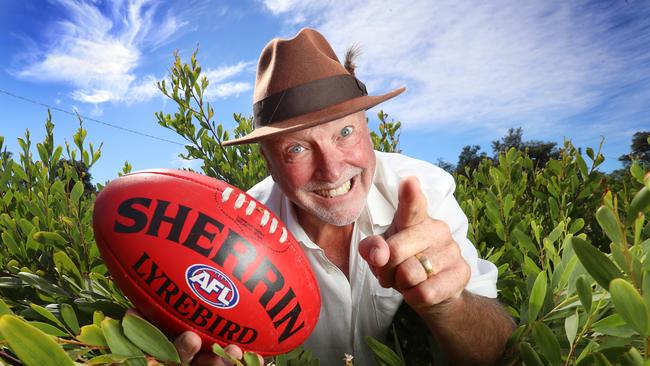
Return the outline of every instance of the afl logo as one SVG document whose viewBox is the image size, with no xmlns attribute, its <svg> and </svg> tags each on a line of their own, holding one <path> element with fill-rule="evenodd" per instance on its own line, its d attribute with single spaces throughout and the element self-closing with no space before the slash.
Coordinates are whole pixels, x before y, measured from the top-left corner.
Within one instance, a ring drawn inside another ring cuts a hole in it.
<svg viewBox="0 0 650 366">
<path fill-rule="evenodd" d="M 186 282 L 193 292 L 200 298 L 207 303 L 215 307 L 222 309 L 228 309 L 237 305 L 239 298 L 238 290 L 232 281 L 222 272 L 212 267 L 201 264 L 196 264 L 187 268 L 186 273 Z"/>
</svg>

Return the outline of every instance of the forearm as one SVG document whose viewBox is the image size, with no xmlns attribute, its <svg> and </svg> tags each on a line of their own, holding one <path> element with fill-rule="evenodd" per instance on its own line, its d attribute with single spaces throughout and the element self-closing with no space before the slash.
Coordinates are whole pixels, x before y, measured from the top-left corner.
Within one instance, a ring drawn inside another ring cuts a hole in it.
<svg viewBox="0 0 650 366">
<path fill-rule="evenodd" d="M 506 342 L 515 328 L 515 324 L 497 300 L 483 297 L 464 291 L 459 299 L 440 304 L 428 309 L 422 309 L 416 310 L 423 319 L 443 350 L 446 356 L 453 365 L 494 365 L 500 360 L 504 352 Z"/>
</svg>

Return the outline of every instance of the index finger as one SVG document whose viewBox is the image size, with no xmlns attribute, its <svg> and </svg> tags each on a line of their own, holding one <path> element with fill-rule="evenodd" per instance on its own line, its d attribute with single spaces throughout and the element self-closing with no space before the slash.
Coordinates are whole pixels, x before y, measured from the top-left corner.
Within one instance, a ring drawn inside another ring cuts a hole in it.
<svg viewBox="0 0 650 366">
<path fill-rule="evenodd" d="M 393 233 L 398 232 L 404 229 L 421 223 L 429 217 L 427 209 L 428 208 L 427 199 L 422 190 L 418 178 L 414 176 L 410 176 L 404 178 L 400 183 L 398 195 L 398 205 L 392 225 Z"/>
</svg>

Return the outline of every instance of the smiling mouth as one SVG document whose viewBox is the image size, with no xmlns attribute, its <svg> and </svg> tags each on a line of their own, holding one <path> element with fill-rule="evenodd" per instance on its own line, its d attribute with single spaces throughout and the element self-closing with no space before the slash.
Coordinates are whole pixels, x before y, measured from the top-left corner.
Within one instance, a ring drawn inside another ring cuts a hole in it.
<svg viewBox="0 0 650 366">
<path fill-rule="evenodd" d="M 350 191 L 350 190 L 352 186 L 352 179 L 350 179 L 338 187 L 333 189 L 329 189 L 315 190 L 313 192 L 320 196 L 327 198 L 332 198 L 343 195 Z"/>
</svg>

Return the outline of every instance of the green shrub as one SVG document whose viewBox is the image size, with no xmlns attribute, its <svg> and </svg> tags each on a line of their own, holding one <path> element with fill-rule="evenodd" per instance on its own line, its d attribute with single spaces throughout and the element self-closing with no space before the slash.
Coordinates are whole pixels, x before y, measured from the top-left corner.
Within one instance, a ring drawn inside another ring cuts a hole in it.
<svg viewBox="0 0 650 366">
<path fill-rule="evenodd" d="M 650 244 L 650 226 L 644 215 L 650 211 L 650 195 L 635 164 L 630 169 L 635 171 L 636 179 L 628 179 L 622 183 L 625 187 L 622 196 L 610 190 L 603 175 L 594 169 L 604 160 L 601 154 L 588 149 L 592 167 L 587 165 L 576 148 L 566 141 L 558 159 L 549 161 L 544 168 L 534 169 L 528 155 L 514 149 L 500 155 L 496 164 L 486 159 L 476 169 L 457 176 L 457 197 L 469 220 L 469 237 L 477 246 L 481 254 L 499 267 L 499 297 L 520 325 L 511 341 L 512 357 L 520 357 L 526 365 L 643 364 L 642 359 L 649 356 L 646 314 L 650 305 L 650 287 L 644 288 L 643 278 L 650 277 L 649 266 L 644 264 Z"/>
</svg>

